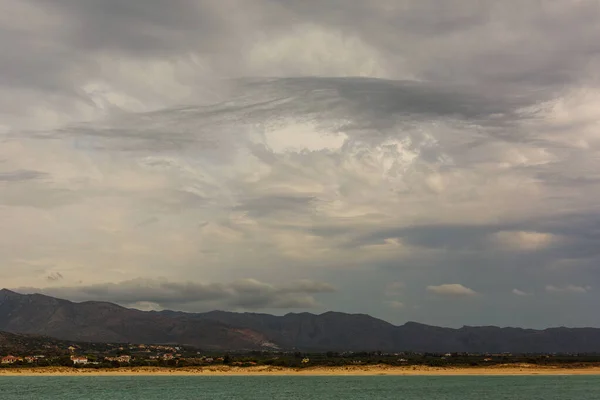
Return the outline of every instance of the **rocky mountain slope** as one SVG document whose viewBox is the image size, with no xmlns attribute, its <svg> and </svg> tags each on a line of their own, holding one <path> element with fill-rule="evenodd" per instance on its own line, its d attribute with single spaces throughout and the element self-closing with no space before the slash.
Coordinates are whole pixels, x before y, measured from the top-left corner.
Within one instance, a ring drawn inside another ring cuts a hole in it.
<svg viewBox="0 0 600 400">
<path fill-rule="evenodd" d="M 87 302 L 77 303 L 38 294 L 23 295 L 5 289 L 0 291 L 0 331 L 45 335 L 67 340 L 106 342 L 175 343 L 208 349 L 233 350 L 276 349 L 310 351 L 393 351 L 448 352 L 576 353 L 585 352 L 600 352 L 600 328 L 554 328 L 543 330 L 491 327 L 464 327 L 457 329 L 436 327 L 410 322 L 399 327 L 367 315 L 330 312 L 318 315 L 307 313 L 292 313 L 282 316 L 253 313 L 238 313 L 219 311 L 204 313 L 188 313 L 171 311 L 147 312 L 125 308 L 108 302 Z"/>
</svg>

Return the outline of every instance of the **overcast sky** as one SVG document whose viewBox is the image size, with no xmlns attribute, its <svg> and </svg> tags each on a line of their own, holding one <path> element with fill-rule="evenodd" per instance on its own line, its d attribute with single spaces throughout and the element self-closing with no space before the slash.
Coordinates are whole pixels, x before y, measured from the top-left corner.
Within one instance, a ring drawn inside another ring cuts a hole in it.
<svg viewBox="0 0 600 400">
<path fill-rule="evenodd" d="M 24 292 L 41 292 L 74 300 L 106 300 L 143 309 L 260 311 L 273 313 L 338 311 L 368 313 L 397 324 L 412 321 L 448 326 L 491 324 L 505 326 L 600 326 L 600 73 L 600 1 L 544 1 L 150 0 L 0 0 L 0 286 Z"/>
</svg>

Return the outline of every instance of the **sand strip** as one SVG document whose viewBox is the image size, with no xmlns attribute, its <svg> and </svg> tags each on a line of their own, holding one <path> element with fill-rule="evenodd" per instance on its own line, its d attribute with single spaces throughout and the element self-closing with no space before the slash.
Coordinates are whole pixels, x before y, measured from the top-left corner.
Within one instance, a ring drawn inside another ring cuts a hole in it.
<svg viewBox="0 0 600 400">
<path fill-rule="evenodd" d="M 600 366 L 570 367 L 552 367 L 522 364 L 518 365 L 506 365 L 487 367 L 435 367 L 417 366 L 395 367 L 383 365 L 335 367 L 309 367 L 298 369 L 266 366 L 246 367 L 231 367 L 223 366 L 170 368 L 144 367 L 109 369 L 101 369 L 58 367 L 16 368 L 6 368 L 0 369 L 0 376 L 124 376 L 147 375 L 186 376 L 200 375 L 205 376 L 352 376 L 395 375 L 400 376 L 441 375 L 455 376 L 464 375 L 600 375 Z"/>
</svg>

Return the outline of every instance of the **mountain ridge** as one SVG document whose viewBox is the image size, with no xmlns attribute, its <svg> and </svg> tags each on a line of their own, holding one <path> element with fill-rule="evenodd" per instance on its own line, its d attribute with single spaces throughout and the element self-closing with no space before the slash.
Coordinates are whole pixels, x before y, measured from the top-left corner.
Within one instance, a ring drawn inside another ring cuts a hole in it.
<svg viewBox="0 0 600 400">
<path fill-rule="evenodd" d="M 282 316 L 248 312 L 239 313 L 217 310 L 201 313 L 191 313 L 170 310 L 156 311 L 143 311 L 101 301 L 74 302 L 41 294 L 22 294 L 3 288 L 0 292 L 0 330 L 17 333 L 51 336 L 59 339 L 98 342 L 175 343 L 216 350 L 270 350 L 333 351 L 391 351 L 454 352 L 571 353 L 600 352 L 600 329 L 588 327 L 580 328 L 555 327 L 539 330 L 527 328 L 488 326 L 464 326 L 460 328 L 439 327 L 411 321 L 398 325 L 364 314 L 351 314 L 332 311 L 316 314 L 307 312 L 286 314 Z"/>
</svg>

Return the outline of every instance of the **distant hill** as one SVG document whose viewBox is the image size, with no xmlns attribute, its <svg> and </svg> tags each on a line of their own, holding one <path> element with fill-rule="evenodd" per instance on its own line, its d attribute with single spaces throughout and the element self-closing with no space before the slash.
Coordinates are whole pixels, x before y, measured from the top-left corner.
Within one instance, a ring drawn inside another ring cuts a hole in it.
<svg viewBox="0 0 600 400">
<path fill-rule="evenodd" d="M 63 340 L 51 337 L 29 334 L 20 334 L 0 331 L 0 356 L 9 354 L 16 355 L 35 355 L 42 354 L 46 356 L 60 356 L 70 354 L 69 347 L 74 346 L 78 351 L 85 350 L 94 352 L 110 350 L 120 345 L 115 344 L 112 348 L 102 343 L 78 342 Z"/>
<path fill-rule="evenodd" d="M 0 291 L 0 331 L 41 335 L 76 341 L 145 343 L 174 343 L 214 350 L 244 350 L 273 349 L 311 351 L 385 351 L 453 352 L 572 353 L 600 352 L 600 328 L 555 328 L 540 330 L 515 328 L 483 327 L 442 328 L 411 322 L 397 326 L 367 315 L 332 312 L 316 315 L 309 313 L 291 313 L 284 316 L 275 316 L 267 314 L 214 311 L 206 313 L 188 313 L 172 311 L 148 312 L 125 308 L 108 302 L 87 302 L 77 303 L 38 294 L 24 295 L 4 289 Z"/>
<path fill-rule="evenodd" d="M 33 335 L 18 334 L 0 331 L 0 355 L 13 354 L 20 354 L 35 351 L 40 352 L 44 352 L 48 350 L 48 348 L 57 347 L 61 345 L 64 349 L 70 345 L 65 342 L 57 339 L 49 338 Z"/>
</svg>

